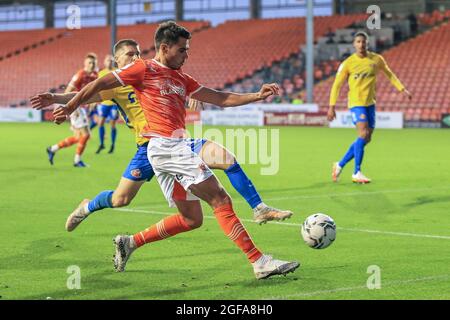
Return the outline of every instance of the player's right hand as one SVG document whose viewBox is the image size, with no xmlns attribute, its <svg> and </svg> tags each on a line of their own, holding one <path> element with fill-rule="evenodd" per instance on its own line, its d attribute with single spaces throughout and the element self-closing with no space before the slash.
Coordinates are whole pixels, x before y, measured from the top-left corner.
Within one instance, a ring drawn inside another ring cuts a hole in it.
<svg viewBox="0 0 450 320">
<path fill-rule="evenodd" d="M 190 100 L 189 98 L 189 109 L 193 111 L 204 110 L 204 107 L 203 102 L 196 100 L 191 98 Z"/>
<path fill-rule="evenodd" d="M 327 118 L 329 122 L 330 120 L 330 122 L 334 120 L 335 118 L 336 120 L 336 113 L 334 107 L 330 106 L 329 111 L 328 109 Z"/>
<path fill-rule="evenodd" d="M 273 83 L 269 84 L 263 84 L 259 92 L 257 93 L 258 95 L 259 100 L 264 100 L 270 96 L 273 95 L 279 95 L 280 89 L 278 85 L 279 84 Z"/>
<path fill-rule="evenodd" d="M 58 107 L 54 109 L 53 114 L 54 119 L 53 122 L 58 125 L 62 123 L 68 119 L 70 114 L 66 107 L 62 106 L 58 106 Z"/>
<path fill-rule="evenodd" d="M 52 93 L 46 92 L 34 96 L 30 98 L 31 106 L 35 109 L 40 110 L 54 104 L 54 97 Z"/>
</svg>

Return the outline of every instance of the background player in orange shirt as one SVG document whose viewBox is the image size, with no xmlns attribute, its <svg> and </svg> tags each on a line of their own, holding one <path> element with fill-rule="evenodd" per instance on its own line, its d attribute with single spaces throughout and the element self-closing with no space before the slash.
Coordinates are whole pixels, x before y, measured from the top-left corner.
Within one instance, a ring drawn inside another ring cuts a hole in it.
<svg viewBox="0 0 450 320">
<path fill-rule="evenodd" d="M 87 143 L 90 137 L 90 133 L 88 117 L 85 109 L 80 108 L 70 115 L 71 129 L 74 133 L 73 136 L 67 138 L 54 145 L 47 147 L 48 158 L 51 165 L 53 165 L 55 153 L 61 149 L 66 148 L 78 143 L 74 159 L 74 167 L 86 167 L 86 164 L 80 159 L 86 147 Z M 84 68 L 79 70 L 72 78 L 67 87 L 65 92 L 79 91 L 90 82 L 97 79 L 97 56 L 93 53 L 88 53 L 84 60 Z"/>
</svg>

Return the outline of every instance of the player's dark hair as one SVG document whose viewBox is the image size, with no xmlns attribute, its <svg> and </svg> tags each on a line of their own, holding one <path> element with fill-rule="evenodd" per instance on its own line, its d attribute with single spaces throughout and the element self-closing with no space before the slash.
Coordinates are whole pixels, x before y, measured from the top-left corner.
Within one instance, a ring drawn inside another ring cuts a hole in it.
<svg viewBox="0 0 450 320">
<path fill-rule="evenodd" d="M 355 39 L 360 36 L 364 37 L 367 42 L 369 38 L 369 37 L 367 33 L 363 31 L 359 31 L 354 35 L 354 39 Z"/>
<path fill-rule="evenodd" d="M 119 40 L 114 46 L 113 51 L 114 55 L 115 55 L 117 51 L 118 51 L 125 46 L 130 46 L 139 47 L 139 45 L 135 40 L 131 39 L 121 39 L 123 40 Z"/>
<path fill-rule="evenodd" d="M 91 52 L 92 53 L 87 53 L 85 57 L 85 59 L 89 58 L 92 59 L 97 60 L 97 56 L 96 54 Z"/>
<path fill-rule="evenodd" d="M 180 37 L 187 39 L 191 39 L 191 33 L 185 28 L 179 25 L 173 21 L 169 21 L 160 24 L 155 34 L 155 44 L 156 50 L 159 50 L 161 44 L 164 43 L 171 45 L 176 44 L 179 40 Z"/>
</svg>

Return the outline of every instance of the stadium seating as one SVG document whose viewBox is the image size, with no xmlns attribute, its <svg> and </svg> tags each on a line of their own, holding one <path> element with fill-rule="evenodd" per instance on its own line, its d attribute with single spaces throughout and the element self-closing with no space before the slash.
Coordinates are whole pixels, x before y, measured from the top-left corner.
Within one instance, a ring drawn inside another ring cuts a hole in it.
<svg viewBox="0 0 450 320">
<path fill-rule="evenodd" d="M 413 101 L 408 101 L 401 95 L 397 93 L 395 89 L 383 75 L 379 77 L 377 88 L 377 105 L 380 110 L 406 110 L 406 118 L 429 119 L 434 119 L 441 113 L 450 113 L 450 70 L 450 24 L 444 24 L 399 45 L 383 53 L 389 65 L 413 95 Z M 328 107 L 329 95 L 334 78 L 332 77 L 315 86 L 314 93 L 315 99 L 323 111 Z M 347 86 L 343 86 L 337 108 L 345 108 L 347 104 Z M 419 111 L 419 107 L 424 109 Z"/>
<path fill-rule="evenodd" d="M 449 10 L 442 12 L 438 10 L 436 10 L 431 13 L 424 13 L 419 15 L 419 22 L 421 25 L 428 26 L 434 26 L 446 20 L 450 19 L 450 10 Z"/>
<path fill-rule="evenodd" d="M 19 104 L 33 94 L 55 88 L 68 83 L 75 72 L 83 67 L 83 59 L 87 52 L 95 52 L 98 56 L 101 69 L 103 65 L 103 58 L 108 52 L 110 45 L 110 27 L 96 27 L 94 28 L 85 28 L 78 30 L 66 30 L 63 36 L 57 39 L 39 47 L 34 50 L 25 52 L 0 62 L 2 69 L 0 76 L 0 106 L 6 106 L 13 104 Z M 119 26 L 117 35 L 118 39 L 125 38 L 132 38 L 140 42 L 142 50 L 149 49 L 153 46 L 153 36 L 158 24 L 139 24 L 141 25 Z M 209 26 L 209 22 L 185 22 L 182 24 L 194 32 Z M 61 29 L 35 31 L 34 36 L 37 39 L 45 38 L 48 34 L 60 34 Z M 10 39 L 15 33 L 6 32 Z M 32 40 L 27 38 L 28 43 Z"/>
<path fill-rule="evenodd" d="M 227 85 L 251 75 L 256 71 L 266 66 L 270 66 L 276 61 L 286 59 L 292 54 L 297 53 L 305 42 L 305 18 L 285 18 L 281 19 L 246 20 L 242 21 L 229 21 L 223 24 L 200 33 L 193 38 L 189 64 L 184 69 L 206 85 L 216 88 L 223 88 Z M 330 29 L 334 30 L 348 26 L 357 21 L 364 19 L 365 15 L 349 15 L 345 16 L 315 17 L 315 38 L 322 36 Z"/>
<path fill-rule="evenodd" d="M 0 48 L 0 61 L 22 53 L 27 51 L 52 42 L 58 39 L 63 36 L 64 29 L 46 29 L 44 30 L 37 30 L 15 31 L 10 31 L 0 32 L 0 42 L 2 45 Z"/>
</svg>

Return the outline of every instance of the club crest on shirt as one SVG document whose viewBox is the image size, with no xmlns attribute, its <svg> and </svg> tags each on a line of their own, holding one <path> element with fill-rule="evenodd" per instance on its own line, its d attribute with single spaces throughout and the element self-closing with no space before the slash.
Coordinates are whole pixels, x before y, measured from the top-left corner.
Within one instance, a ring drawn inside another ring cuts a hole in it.
<svg viewBox="0 0 450 320">
<path fill-rule="evenodd" d="M 142 174 L 140 169 L 135 169 L 131 171 L 130 174 L 135 178 L 141 178 Z"/>
<path fill-rule="evenodd" d="M 160 94 L 164 96 L 167 95 L 176 94 L 182 97 L 186 97 L 186 90 L 184 86 L 175 84 L 172 80 L 168 79 L 163 79 L 165 80 L 161 80 L 159 84 L 160 88 Z"/>
</svg>

